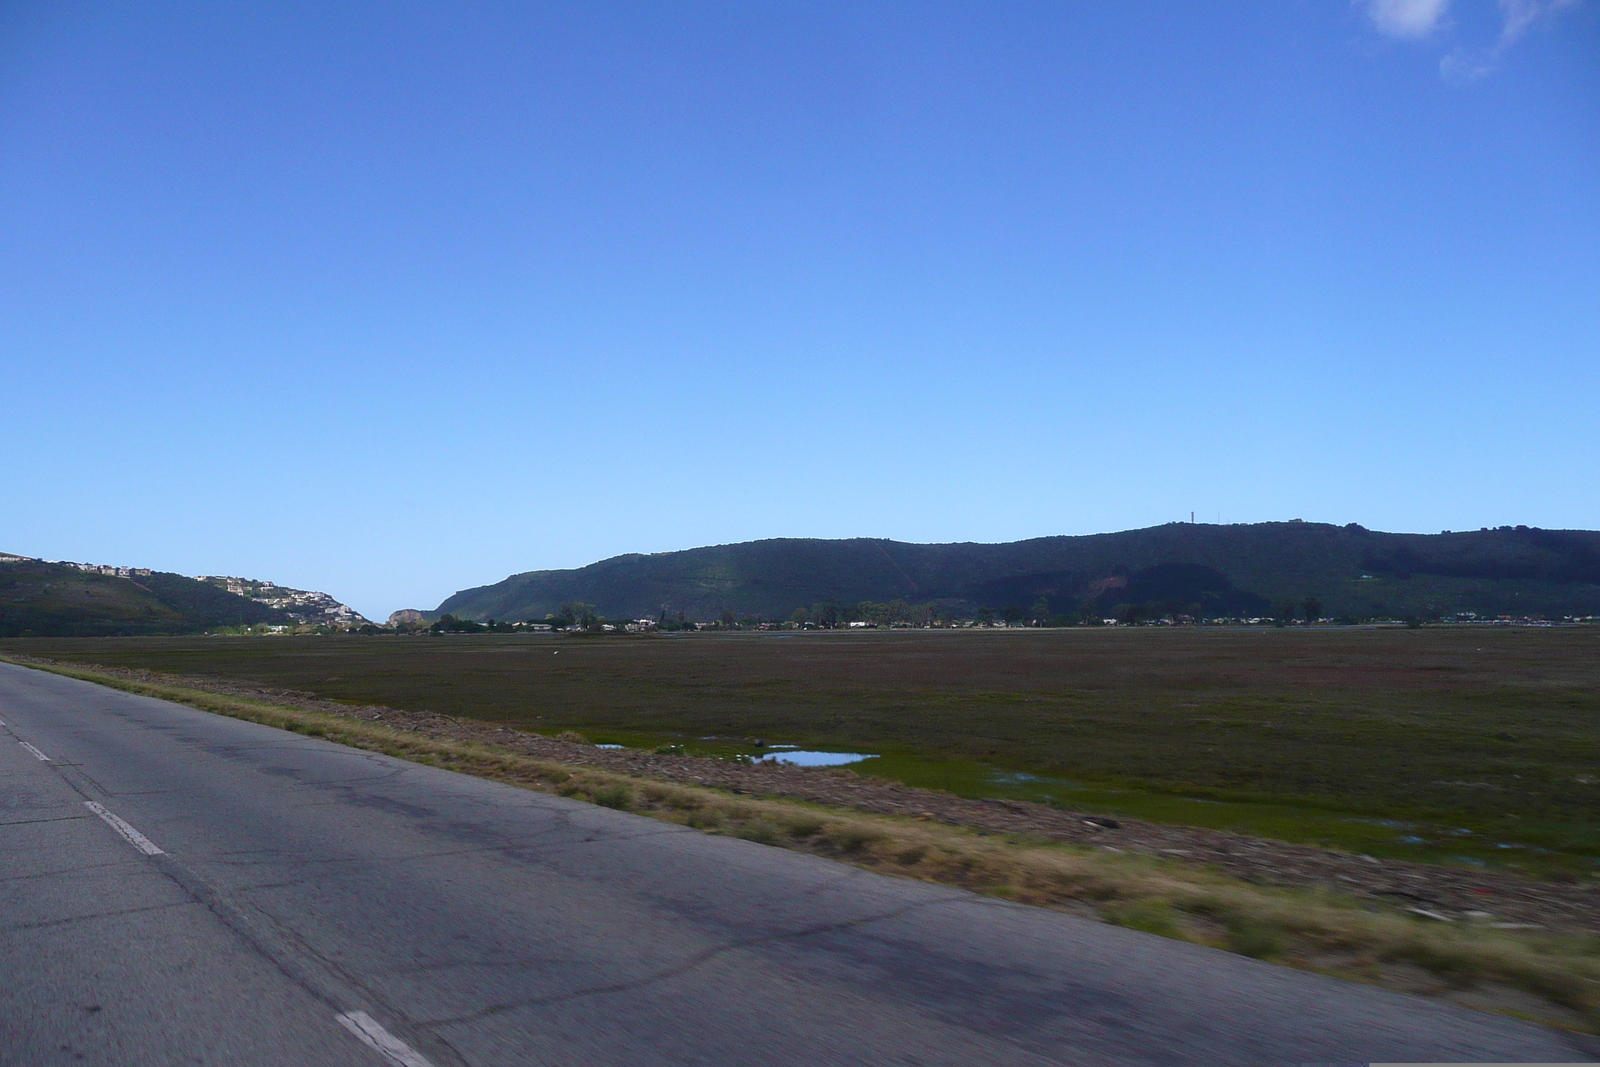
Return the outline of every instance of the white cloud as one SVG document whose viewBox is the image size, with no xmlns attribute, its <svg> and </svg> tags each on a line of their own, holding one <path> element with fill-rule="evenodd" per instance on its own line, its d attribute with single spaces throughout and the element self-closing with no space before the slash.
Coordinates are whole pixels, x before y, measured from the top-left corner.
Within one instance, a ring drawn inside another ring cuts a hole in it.
<svg viewBox="0 0 1600 1067">
<path fill-rule="evenodd" d="M 1502 21 L 1500 33 L 1495 43 L 1487 49 L 1472 51 L 1459 50 L 1441 60 L 1440 71 L 1448 79 L 1458 81 L 1477 79 L 1491 72 L 1507 50 L 1517 43 L 1536 21 L 1563 9 L 1575 6 L 1579 0 L 1498 0 Z"/>
<path fill-rule="evenodd" d="M 1564 8 L 1575 6 L 1577 0 L 1498 0 L 1503 20 L 1500 39 L 1496 46 L 1496 51 L 1502 51 L 1520 39 L 1532 23 L 1540 18 Z"/>
<path fill-rule="evenodd" d="M 1366 0 L 1368 13 L 1377 29 L 1388 36 L 1406 39 L 1419 39 L 1429 36 L 1442 22 L 1452 0 Z M 1511 0 L 1517 3 L 1535 3 L 1539 0 Z"/>
</svg>

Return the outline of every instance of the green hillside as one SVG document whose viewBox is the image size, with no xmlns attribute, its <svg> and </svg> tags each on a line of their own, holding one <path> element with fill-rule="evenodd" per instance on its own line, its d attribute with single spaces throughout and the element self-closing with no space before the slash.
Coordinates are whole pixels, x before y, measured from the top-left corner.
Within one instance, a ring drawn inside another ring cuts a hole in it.
<svg viewBox="0 0 1600 1067">
<path fill-rule="evenodd" d="M 193 633 L 217 627 L 293 623 L 286 613 L 179 574 L 140 571 L 129 576 L 86 572 L 70 564 L 17 559 L 0 563 L 0 637 L 31 636 L 116 636 Z"/>
<path fill-rule="evenodd" d="M 1005 544 L 913 544 L 877 539 L 775 539 L 657 554 L 617 556 L 579 569 L 528 572 L 450 596 L 436 610 L 468 619 L 540 619 L 571 602 L 588 602 L 609 618 L 655 617 L 662 611 L 705 621 L 728 609 L 741 616 L 787 618 L 795 609 L 825 603 L 887 602 L 934 603 L 959 615 L 1045 601 L 1054 613 L 1080 612 L 1088 601 L 1107 612 L 1127 603 L 1212 616 L 1269 615 L 1278 605 L 1316 599 L 1327 616 L 1429 616 L 1458 613 L 1564 616 L 1600 614 L 1600 532 L 1550 531 L 1523 527 L 1430 535 L 1382 533 L 1361 527 L 1297 522 L 1244 525 L 1175 524 L 1102 535 L 1041 538 Z"/>
</svg>

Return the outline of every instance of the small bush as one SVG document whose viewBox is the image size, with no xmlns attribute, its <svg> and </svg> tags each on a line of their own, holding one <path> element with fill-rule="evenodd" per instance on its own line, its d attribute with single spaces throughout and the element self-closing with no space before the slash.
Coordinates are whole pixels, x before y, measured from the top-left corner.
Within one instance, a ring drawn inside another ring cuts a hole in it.
<svg viewBox="0 0 1600 1067">
<path fill-rule="evenodd" d="M 903 850 L 895 856 L 896 862 L 904 866 L 913 866 L 920 862 L 926 854 L 926 848 L 918 846 Z"/>
<path fill-rule="evenodd" d="M 626 810 L 631 807 L 634 799 L 632 789 L 618 785 L 595 790 L 591 793 L 593 802 L 601 806 L 618 810 Z"/>
<path fill-rule="evenodd" d="M 780 842 L 778 832 L 769 824 L 764 822 L 755 822 L 741 827 L 735 831 L 734 835 L 740 838 L 765 845 L 776 845 Z"/>
<path fill-rule="evenodd" d="M 1102 914 L 1108 922 L 1131 929 L 1172 938 L 1182 938 L 1181 929 L 1170 905 L 1160 900 L 1146 899 L 1108 906 L 1102 909 Z"/>
<path fill-rule="evenodd" d="M 849 854 L 859 853 L 868 845 L 883 839 L 884 834 L 856 827 L 843 827 L 830 831 L 825 839 L 843 852 Z"/>
<path fill-rule="evenodd" d="M 1228 922 L 1228 948 L 1239 954 L 1260 959 L 1272 959 L 1282 954 L 1283 944 L 1281 933 L 1261 921 L 1238 915 Z"/>
<path fill-rule="evenodd" d="M 824 826 L 823 820 L 817 818 L 801 817 L 790 821 L 788 825 L 788 834 L 797 839 L 802 839 L 810 837 L 820 832 Z"/>
</svg>

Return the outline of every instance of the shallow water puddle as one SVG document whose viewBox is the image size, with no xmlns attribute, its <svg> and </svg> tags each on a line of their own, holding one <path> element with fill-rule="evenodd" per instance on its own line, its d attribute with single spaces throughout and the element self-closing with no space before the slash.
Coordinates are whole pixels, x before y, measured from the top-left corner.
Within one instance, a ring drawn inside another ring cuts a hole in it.
<svg viewBox="0 0 1600 1067">
<path fill-rule="evenodd" d="M 768 762 L 785 763 L 803 767 L 815 767 L 840 766 L 878 757 L 872 754 L 833 752 L 791 749 L 779 752 L 770 753 L 759 758 L 758 762 Z"/>
</svg>

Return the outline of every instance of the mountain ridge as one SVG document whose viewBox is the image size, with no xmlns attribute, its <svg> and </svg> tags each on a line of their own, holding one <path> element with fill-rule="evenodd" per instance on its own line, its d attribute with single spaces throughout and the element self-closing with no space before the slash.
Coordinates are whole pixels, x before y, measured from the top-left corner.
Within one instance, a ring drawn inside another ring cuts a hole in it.
<svg viewBox="0 0 1600 1067">
<path fill-rule="evenodd" d="M 614 618 L 668 615 L 707 620 L 728 609 L 738 615 L 777 618 L 820 603 L 900 600 L 933 603 L 958 615 L 1045 600 L 1052 612 L 1080 611 L 1088 600 L 1109 611 L 1121 602 L 1211 609 L 1228 616 L 1269 614 L 1277 605 L 1314 599 L 1329 616 L 1396 616 L 1449 614 L 1582 615 L 1600 613 L 1600 532 L 1508 527 L 1436 534 L 1405 534 L 1294 520 L 1286 522 L 1228 525 L 1180 523 L 1112 533 L 1034 538 L 1016 542 L 921 544 L 873 538 L 838 539 L 776 538 L 652 554 L 624 553 L 580 568 L 524 572 L 447 597 L 432 614 L 476 619 L 531 620 L 559 612 L 563 603 L 583 602 Z"/>
</svg>

